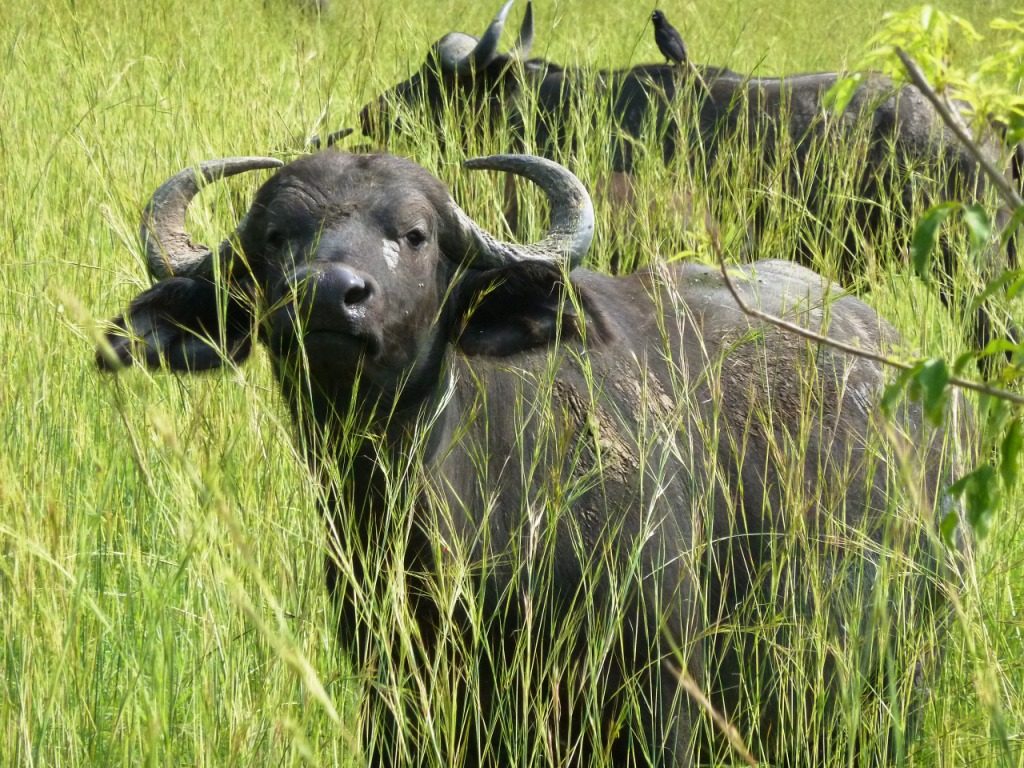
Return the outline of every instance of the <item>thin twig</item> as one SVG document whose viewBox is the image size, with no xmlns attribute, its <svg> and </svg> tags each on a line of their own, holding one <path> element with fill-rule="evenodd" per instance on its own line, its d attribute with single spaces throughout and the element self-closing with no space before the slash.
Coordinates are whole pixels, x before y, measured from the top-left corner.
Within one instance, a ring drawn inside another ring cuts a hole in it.
<svg viewBox="0 0 1024 768">
<path fill-rule="evenodd" d="M 687 670 L 681 669 L 667 660 L 663 660 L 662 664 L 676 679 L 689 696 L 703 709 L 708 713 L 716 727 L 722 732 L 733 749 L 747 765 L 757 768 L 759 764 L 747 748 L 738 731 L 714 706 L 697 684 Z"/>
<path fill-rule="evenodd" d="M 889 367 L 904 371 L 911 371 L 916 366 L 887 356 L 875 351 L 866 349 L 841 342 L 761 310 L 750 307 L 743 300 L 728 274 L 725 258 L 716 228 L 710 227 L 712 245 L 722 274 L 727 287 L 740 309 L 745 314 L 807 339 L 857 357 L 870 360 Z M 1005 400 L 1024 407 L 1024 396 L 1006 390 L 956 376 L 950 375 L 948 381 L 949 385 Z"/>
<path fill-rule="evenodd" d="M 901 61 L 911 81 L 933 105 L 946 125 L 951 129 L 967 150 L 977 161 L 1008 204 L 1014 209 L 1024 207 L 1024 199 L 1006 178 L 981 151 L 960 120 L 955 117 L 945 102 L 930 84 L 914 59 L 901 48 L 896 45 L 895 52 Z"/>
</svg>

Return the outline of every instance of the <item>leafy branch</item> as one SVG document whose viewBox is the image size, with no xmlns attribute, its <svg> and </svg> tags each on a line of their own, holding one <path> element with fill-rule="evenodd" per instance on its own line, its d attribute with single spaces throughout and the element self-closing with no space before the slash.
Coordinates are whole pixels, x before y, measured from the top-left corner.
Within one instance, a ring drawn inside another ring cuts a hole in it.
<svg viewBox="0 0 1024 768">
<path fill-rule="evenodd" d="M 969 133 L 967 127 L 961 117 L 948 107 L 946 102 L 931 85 L 915 60 L 899 46 L 895 46 L 894 51 L 901 62 L 910 80 L 932 104 L 945 124 L 949 127 L 980 166 L 1007 203 L 1015 210 L 1024 207 L 1024 199 L 1001 172 L 996 168 L 980 149 Z"/>
<path fill-rule="evenodd" d="M 740 295 L 728 273 L 726 262 L 717 228 L 711 227 L 711 240 L 713 249 L 726 285 L 737 304 L 743 313 L 819 344 L 908 373 L 917 374 L 926 369 L 933 370 L 936 364 L 945 365 L 944 361 L 936 359 L 910 363 L 893 358 L 876 351 L 845 343 L 746 304 Z M 999 398 L 1024 407 L 1024 396 L 1005 389 L 992 386 L 984 383 L 947 374 L 945 378 L 944 384 L 976 392 L 983 395 Z"/>
</svg>

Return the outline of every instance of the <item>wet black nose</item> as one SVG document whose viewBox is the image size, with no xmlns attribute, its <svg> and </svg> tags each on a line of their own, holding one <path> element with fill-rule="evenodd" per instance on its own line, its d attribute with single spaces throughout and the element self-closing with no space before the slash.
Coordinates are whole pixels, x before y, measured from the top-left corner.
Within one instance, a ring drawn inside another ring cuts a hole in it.
<svg viewBox="0 0 1024 768">
<path fill-rule="evenodd" d="M 295 296 L 296 307 L 303 322 L 315 327 L 329 327 L 338 324 L 345 325 L 361 314 L 366 304 L 376 291 L 374 282 L 369 278 L 361 275 L 349 267 L 338 264 L 304 266 L 295 272 L 291 283 Z"/>
<path fill-rule="evenodd" d="M 369 285 L 366 280 L 347 267 L 341 266 L 332 266 L 323 271 L 318 281 L 318 290 L 325 292 L 329 299 L 340 300 L 344 306 L 352 307 L 362 303 L 368 298 L 371 292 Z"/>
</svg>

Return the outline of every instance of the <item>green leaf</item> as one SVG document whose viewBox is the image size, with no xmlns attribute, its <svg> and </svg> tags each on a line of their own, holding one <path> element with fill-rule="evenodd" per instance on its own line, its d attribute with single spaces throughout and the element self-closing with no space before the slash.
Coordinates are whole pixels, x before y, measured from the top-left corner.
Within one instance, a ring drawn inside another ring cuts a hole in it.
<svg viewBox="0 0 1024 768">
<path fill-rule="evenodd" d="M 949 372 L 944 360 L 940 358 L 932 358 L 921 364 L 920 369 L 915 378 L 926 417 L 931 424 L 937 427 L 942 424 L 946 406 L 949 398 Z"/>
<path fill-rule="evenodd" d="M 982 436 L 988 436 L 1003 433 L 1004 424 L 1008 421 L 1011 412 L 1009 404 L 1004 399 L 994 395 L 983 394 L 979 397 L 977 410 L 979 423 L 982 424 L 981 430 Z"/>
<path fill-rule="evenodd" d="M 992 233 L 992 225 L 986 212 L 980 204 L 973 204 L 964 207 L 961 213 L 970 233 L 972 248 L 975 252 L 980 251 L 989 244 Z"/>
<path fill-rule="evenodd" d="M 1012 145 L 1024 140 L 1024 113 L 1016 112 L 1012 112 L 1009 117 L 1006 139 L 1007 143 Z"/>
<path fill-rule="evenodd" d="M 963 17 L 953 14 L 948 14 L 953 23 L 956 24 L 964 35 L 970 38 L 974 41 L 979 41 L 983 39 L 983 37 L 976 29 L 970 21 Z"/>
<path fill-rule="evenodd" d="M 948 513 L 942 518 L 939 529 L 941 536 L 947 547 L 953 548 L 955 543 L 954 540 L 954 535 L 959 522 L 959 515 L 954 511 Z"/>
<path fill-rule="evenodd" d="M 999 495 L 998 482 L 995 475 L 995 469 L 989 465 L 983 465 L 961 478 L 949 488 L 949 494 L 962 498 L 968 523 L 976 536 L 980 539 L 985 537 L 990 529 L 992 517 L 998 504 Z"/>
<path fill-rule="evenodd" d="M 1001 242 L 1004 248 L 1017 231 L 1024 223 L 1024 205 L 1016 210 L 1004 227 L 1001 236 Z M 1020 139 L 1024 140 L 1024 131 Z"/>
<path fill-rule="evenodd" d="M 952 369 L 954 374 L 958 375 L 962 374 L 965 368 L 971 361 L 975 359 L 976 355 L 973 349 L 960 354 L 954 362 Z"/>
<path fill-rule="evenodd" d="M 1000 472 L 1005 490 L 1010 490 L 1015 486 L 1018 476 L 1018 459 L 1024 446 L 1024 426 L 1020 417 L 1012 421 L 1001 444 Z"/>
<path fill-rule="evenodd" d="M 978 359 L 993 357 L 999 358 L 1004 357 L 1009 353 L 1011 354 L 1017 350 L 1018 345 L 1005 338 L 996 338 L 987 343 L 985 347 L 976 354 Z"/>
<path fill-rule="evenodd" d="M 952 202 L 946 202 L 934 206 L 925 212 L 915 228 L 910 246 L 912 264 L 916 274 L 925 282 L 929 282 L 930 276 L 930 257 L 933 250 L 939 227 L 952 211 L 959 207 L 960 203 Z"/>
<path fill-rule="evenodd" d="M 929 4 L 924 4 L 920 10 L 920 26 L 923 30 L 928 31 L 934 17 L 934 8 Z"/>
<path fill-rule="evenodd" d="M 849 104 L 862 79 L 862 73 L 856 73 L 840 78 L 834 84 L 825 94 L 823 100 L 823 106 L 832 111 L 838 116 L 844 112 Z"/>
<path fill-rule="evenodd" d="M 902 396 L 908 384 L 916 374 L 920 367 L 920 364 L 913 368 L 903 372 L 891 383 L 886 386 L 880 399 L 879 404 L 880 410 L 886 418 L 891 418 L 896 404 Z"/>
<path fill-rule="evenodd" d="M 1007 288 L 1007 299 L 1012 300 L 1024 291 L 1024 273 L 1023 273 L 1013 281 Z"/>
</svg>

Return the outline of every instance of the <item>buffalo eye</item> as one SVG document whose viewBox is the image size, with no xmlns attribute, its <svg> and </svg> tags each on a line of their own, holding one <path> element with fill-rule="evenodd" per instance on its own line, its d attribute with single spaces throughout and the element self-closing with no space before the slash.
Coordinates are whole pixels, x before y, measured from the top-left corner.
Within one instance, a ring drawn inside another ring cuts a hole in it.
<svg viewBox="0 0 1024 768">
<path fill-rule="evenodd" d="M 429 238 L 425 230 L 419 227 L 415 227 L 409 231 L 403 237 L 412 248 L 419 248 Z"/>
<path fill-rule="evenodd" d="M 275 228 L 269 228 L 264 239 L 267 247 L 273 250 L 279 250 L 284 244 L 286 239 L 283 233 L 279 230 Z"/>
</svg>

